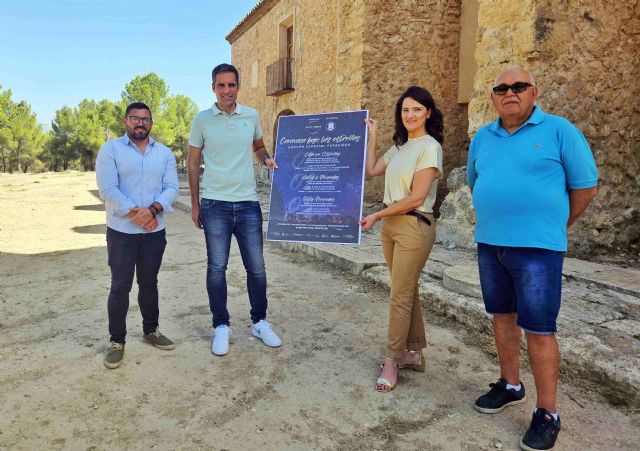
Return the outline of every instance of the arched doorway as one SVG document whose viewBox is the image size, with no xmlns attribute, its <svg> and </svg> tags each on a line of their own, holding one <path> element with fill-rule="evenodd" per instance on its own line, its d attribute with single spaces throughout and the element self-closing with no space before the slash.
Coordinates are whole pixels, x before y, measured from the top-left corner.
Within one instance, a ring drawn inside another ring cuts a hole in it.
<svg viewBox="0 0 640 451">
<path fill-rule="evenodd" d="M 270 170 L 262 164 L 254 161 L 254 167 L 256 176 L 258 181 L 265 183 L 270 183 L 271 175 L 272 175 Z M 275 148 L 277 136 L 278 120 L 279 116 L 286 116 L 295 114 L 292 110 L 288 109 L 283 109 L 277 116 L 274 123 L 273 128 L 273 132 L 271 141 L 272 143 L 271 150 L 269 153 L 271 157 L 275 158 Z"/>
<path fill-rule="evenodd" d="M 272 142 L 272 146 L 271 155 L 275 157 L 275 149 L 277 137 L 277 133 L 278 127 L 279 117 L 284 116 L 295 115 L 295 114 L 292 110 L 288 109 L 284 109 L 279 113 L 278 114 L 274 122 L 273 129 Z"/>
</svg>

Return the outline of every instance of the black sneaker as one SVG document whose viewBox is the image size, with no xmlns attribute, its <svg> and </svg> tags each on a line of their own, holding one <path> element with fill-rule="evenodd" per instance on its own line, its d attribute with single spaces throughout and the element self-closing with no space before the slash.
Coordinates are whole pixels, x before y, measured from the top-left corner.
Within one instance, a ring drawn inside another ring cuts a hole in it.
<svg viewBox="0 0 640 451">
<path fill-rule="evenodd" d="M 494 414 L 502 411 L 505 407 L 522 403 L 526 401 L 525 390 L 524 384 L 521 383 L 521 388 L 518 392 L 514 389 L 506 389 L 507 381 L 501 377 L 496 383 L 491 383 L 489 386 L 491 387 L 490 391 L 478 398 L 474 405 L 475 409 L 484 413 Z"/>
<path fill-rule="evenodd" d="M 553 417 L 545 408 L 539 408 L 534 412 L 530 426 L 520 442 L 520 447 L 524 450 L 530 451 L 551 450 L 554 446 L 561 427 L 560 417 L 555 421 Z"/>
</svg>

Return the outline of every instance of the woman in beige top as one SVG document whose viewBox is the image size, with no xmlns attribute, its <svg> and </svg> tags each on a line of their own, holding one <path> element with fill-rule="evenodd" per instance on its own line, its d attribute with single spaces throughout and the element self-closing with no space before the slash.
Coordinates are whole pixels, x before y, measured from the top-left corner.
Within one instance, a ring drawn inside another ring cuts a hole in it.
<svg viewBox="0 0 640 451">
<path fill-rule="evenodd" d="M 381 243 L 391 276 L 391 285 L 387 350 L 381 373 L 376 385 L 376 390 L 387 393 L 395 388 L 399 368 L 407 368 L 423 372 L 426 364 L 421 350 L 427 346 L 418 290 L 418 279 L 432 248 L 435 237 L 435 219 L 432 213 L 436 195 L 438 179 L 442 176 L 442 162 L 443 118 L 430 93 L 423 88 L 411 86 L 401 95 L 396 104 L 394 144 L 382 157 L 376 158 L 377 134 L 377 121 L 370 119 L 366 120 L 369 131 L 369 138 L 366 162 L 366 176 L 385 175 L 384 209 L 367 216 L 360 221 L 363 230 L 371 229 L 377 221 L 381 219 Z"/>
</svg>

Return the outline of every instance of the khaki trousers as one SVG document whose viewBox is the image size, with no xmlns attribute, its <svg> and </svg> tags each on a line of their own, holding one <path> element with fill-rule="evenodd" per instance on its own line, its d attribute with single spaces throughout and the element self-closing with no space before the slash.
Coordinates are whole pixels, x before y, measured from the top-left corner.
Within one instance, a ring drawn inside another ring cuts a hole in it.
<svg viewBox="0 0 640 451">
<path fill-rule="evenodd" d="M 406 350 L 418 351 L 426 347 L 426 336 L 419 298 L 418 285 L 419 277 L 431 251 L 435 238 L 435 218 L 429 214 L 425 214 L 431 222 L 430 226 L 425 222 L 413 216 L 407 215 L 397 215 L 383 218 L 381 228 L 381 244 L 391 277 L 390 307 L 389 312 L 387 358 L 399 359 Z"/>
</svg>

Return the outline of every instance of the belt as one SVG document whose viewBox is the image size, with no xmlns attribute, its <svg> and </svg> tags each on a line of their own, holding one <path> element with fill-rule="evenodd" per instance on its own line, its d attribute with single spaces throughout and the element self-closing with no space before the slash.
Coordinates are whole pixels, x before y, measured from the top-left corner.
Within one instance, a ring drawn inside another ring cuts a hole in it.
<svg viewBox="0 0 640 451">
<path fill-rule="evenodd" d="M 426 217 L 420 213 L 414 210 L 415 211 L 410 211 L 405 213 L 405 215 L 408 215 L 413 216 L 427 223 L 427 225 L 431 226 L 431 221 Z"/>
</svg>

